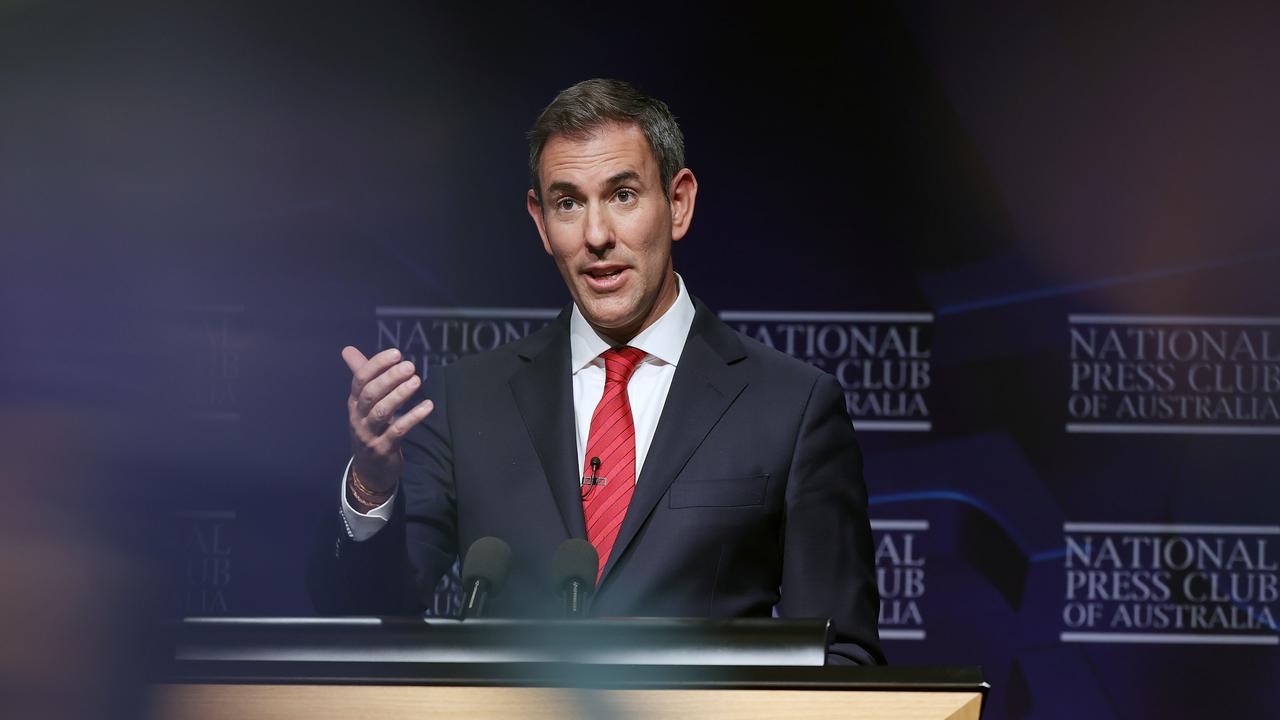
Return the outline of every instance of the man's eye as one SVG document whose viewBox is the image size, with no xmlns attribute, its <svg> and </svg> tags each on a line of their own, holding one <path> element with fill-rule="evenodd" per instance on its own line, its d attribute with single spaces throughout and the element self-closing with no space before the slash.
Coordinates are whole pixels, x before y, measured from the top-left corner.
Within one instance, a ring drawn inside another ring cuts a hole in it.
<svg viewBox="0 0 1280 720">
<path fill-rule="evenodd" d="M 626 189 L 622 189 L 617 192 L 616 196 L 619 201 L 625 203 L 633 202 L 636 198 L 635 194 L 632 190 Z"/>
<path fill-rule="evenodd" d="M 572 211 L 577 202 L 571 198 L 562 198 L 556 201 L 556 206 L 558 210 L 565 212 Z"/>
</svg>

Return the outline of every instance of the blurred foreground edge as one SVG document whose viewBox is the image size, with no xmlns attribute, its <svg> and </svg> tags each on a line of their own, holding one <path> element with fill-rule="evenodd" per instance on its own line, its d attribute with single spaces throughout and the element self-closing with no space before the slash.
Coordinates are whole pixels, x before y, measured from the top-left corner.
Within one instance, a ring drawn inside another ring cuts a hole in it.
<svg viewBox="0 0 1280 720">
<path fill-rule="evenodd" d="M 780 716 L 979 719 L 989 687 L 976 667 L 824 667 L 827 621 L 763 619 L 724 620 L 647 618 L 563 622 L 414 620 L 399 618 L 208 618 L 183 621 L 173 662 L 152 688 L 152 717 L 182 719 L 225 717 L 251 718 L 458 717 L 462 716 L 627 718 L 689 716 L 775 719 Z"/>
</svg>

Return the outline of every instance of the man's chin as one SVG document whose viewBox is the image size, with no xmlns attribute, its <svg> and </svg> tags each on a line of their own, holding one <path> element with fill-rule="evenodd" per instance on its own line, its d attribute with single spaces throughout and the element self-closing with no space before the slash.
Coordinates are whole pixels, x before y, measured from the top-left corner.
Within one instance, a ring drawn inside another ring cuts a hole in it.
<svg viewBox="0 0 1280 720">
<path fill-rule="evenodd" d="M 584 316 L 591 325 L 597 329 L 611 334 L 621 331 L 634 324 L 634 318 L 605 316 L 595 315 L 584 313 Z"/>
<path fill-rule="evenodd" d="M 626 308 L 618 309 L 602 306 L 598 303 L 580 303 L 579 308 L 587 322 L 598 331 L 610 336 L 615 337 L 636 323 L 636 314 L 633 308 Z"/>
</svg>

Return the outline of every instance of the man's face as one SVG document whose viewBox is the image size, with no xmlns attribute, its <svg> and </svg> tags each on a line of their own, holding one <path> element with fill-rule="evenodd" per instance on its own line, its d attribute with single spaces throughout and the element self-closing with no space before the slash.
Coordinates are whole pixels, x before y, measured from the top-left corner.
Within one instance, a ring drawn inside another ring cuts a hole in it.
<svg viewBox="0 0 1280 720">
<path fill-rule="evenodd" d="M 692 198 L 697 186 L 687 168 L 673 182 L 673 202 L 664 195 L 657 163 L 642 132 L 634 125 L 608 124 L 583 140 L 554 135 L 544 146 L 540 163 L 541 205 L 530 190 L 527 205 L 541 235 L 546 252 L 553 257 L 572 296 L 586 319 L 600 332 L 625 343 L 663 314 L 679 293 L 671 261 L 672 242 L 683 237 L 692 214 Z"/>
</svg>

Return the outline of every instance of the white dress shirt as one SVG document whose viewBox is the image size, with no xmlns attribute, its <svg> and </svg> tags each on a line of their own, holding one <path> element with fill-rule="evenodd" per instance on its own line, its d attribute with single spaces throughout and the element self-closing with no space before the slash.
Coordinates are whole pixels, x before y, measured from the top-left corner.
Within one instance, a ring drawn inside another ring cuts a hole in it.
<svg viewBox="0 0 1280 720">
<path fill-rule="evenodd" d="M 678 295 L 672 306 L 655 322 L 633 338 L 627 345 L 644 351 L 646 355 L 628 382 L 628 396 L 635 429 L 636 453 L 636 478 L 640 475 L 695 315 L 695 310 L 681 277 L 677 273 Z M 585 449 L 588 443 L 591 419 L 604 391 L 605 364 L 601 354 L 616 345 L 592 328 L 575 304 L 572 309 L 569 328 L 578 469 L 585 467 Z M 374 535 L 389 521 L 394 497 L 366 513 L 360 513 L 348 503 L 345 489 L 351 465 L 349 461 L 340 486 L 340 501 L 349 536 L 356 541 L 363 541 Z"/>
</svg>

